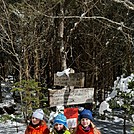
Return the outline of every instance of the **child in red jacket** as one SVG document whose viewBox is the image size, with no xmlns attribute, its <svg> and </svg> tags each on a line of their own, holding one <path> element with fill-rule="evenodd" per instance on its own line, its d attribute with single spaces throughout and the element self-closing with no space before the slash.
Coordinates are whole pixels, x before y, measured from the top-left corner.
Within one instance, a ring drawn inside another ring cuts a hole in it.
<svg viewBox="0 0 134 134">
<path fill-rule="evenodd" d="M 78 125 L 76 131 L 75 129 L 75 134 L 102 134 L 100 132 L 95 126 L 92 121 L 93 120 L 92 113 L 90 110 L 84 109 L 80 114 L 80 124 Z"/>
<path fill-rule="evenodd" d="M 32 117 L 30 123 L 27 127 L 25 131 L 25 134 L 49 134 L 49 130 L 46 124 L 46 123 L 43 118 L 44 118 L 44 113 L 42 109 L 37 109 L 37 111 L 36 109 L 34 113 L 33 111 Z"/>
</svg>

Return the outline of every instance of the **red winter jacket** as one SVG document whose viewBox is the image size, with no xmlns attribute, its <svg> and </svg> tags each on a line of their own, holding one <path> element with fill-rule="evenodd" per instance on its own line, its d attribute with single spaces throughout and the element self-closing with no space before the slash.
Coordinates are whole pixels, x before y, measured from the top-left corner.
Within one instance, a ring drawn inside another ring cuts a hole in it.
<svg viewBox="0 0 134 134">
<path fill-rule="evenodd" d="M 49 134 L 49 130 L 45 122 L 44 121 L 40 124 L 42 125 L 40 125 L 35 128 L 34 128 L 30 125 L 28 125 L 25 131 L 25 134 Z"/>
<path fill-rule="evenodd" d="M 83 130 L 81 125 L 79 124 L 75 132 L 75 134 L 101 134 L 99 130 L 95 127 L 95 126 L 91 121 L 91 127 L 89 131 L 87 132 Z"/>
</svg>

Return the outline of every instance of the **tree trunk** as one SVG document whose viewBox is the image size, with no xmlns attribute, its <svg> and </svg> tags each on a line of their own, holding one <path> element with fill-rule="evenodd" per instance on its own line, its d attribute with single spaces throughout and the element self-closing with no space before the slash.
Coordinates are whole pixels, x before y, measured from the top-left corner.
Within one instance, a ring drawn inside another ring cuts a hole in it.
<svg viewBox="0 0 134 134">
<path fill-rule="evenodd" d="M 35 81 L 37 81 L 38 83 L 39 79 L 39 61 L 38 48 L 38 42 L 35 46 L 35 52 L 34 50 L 35 54 L 35 58 L 34 56 L 35 63 L 33 64 L 35 65 L 34 72 L 35 76 L 33 77 L 35 77 Z M 39 94 L 40 94 L 38 90 L 36 93 L 38 99 L 37 104 L 38 108 L 40 105 L 40 101 Z"/>
<path fill-rule="evenodd" d="M 2 93 L 1 88 L 2 90 L 1 85 L 1 77 L 0 79 L 0 103 L 2 103 Z"/>
<path fill-rule="evenodd" d="M 61 66 L 63 70 L 67 68 L 66 61 L 65 49 L 64 42 L 64 38 L 63 40 L 64 34 L 64 0 L 60 3 L 60 12 L 62 16 L 62 18 L 60 22 L 59 31 L 59 35 L 61 43 L 60 49 L 61 57 L 61 63 L 62 65 Z"/>
<path fill-rule="evenodd" d="M 124 113 L 124 119 L 123 130 L 123 134 L 127 134 L 126 131 L 126 113 Z"/>
<path fill-rule="evenodd" d="M 25 98 L 29 98 L 30 99 L 26 99 L 25 109 L 24 107 L 23 111 L 25 119 L 26 121 L 27 119 L 27 114 L 29 109 L 32 109 L 32 106 L 30 98 L 31 98 L 31 94 L 29 90 L 29 87 L 26 86 L 25 89 Z M 29 76 L 29 53 L 25 45 L 24 48 L 24 66 L 25 80 L 28 81 L 30 77 Z M 24 98 L 24 96 L 21 97 Z M 23 102 L 23 99 L 22 100 Z"/>
</svg>

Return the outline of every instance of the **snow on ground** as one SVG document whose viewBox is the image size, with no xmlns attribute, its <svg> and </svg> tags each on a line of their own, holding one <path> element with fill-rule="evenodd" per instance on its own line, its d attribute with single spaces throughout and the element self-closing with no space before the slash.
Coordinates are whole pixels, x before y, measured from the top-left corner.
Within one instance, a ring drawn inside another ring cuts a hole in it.
<svg viewBox="0 0 134 134">
<path fill-rule="evenodd" d="M 103 134 L 124 134 L 123 131 L 123 122 L 120 120 L 116 121 L 118 120 L 115 121 L 103 120 L 99 120 L 95 121 L 95 123 L 97 127 L 101 132 Z M 127 123 L 126 128 L 126 134 L 134 134 L 131 130 L 132 125 L 133 124 Z"/>
<path fill-rule="evenodd" d="M 100 130 L 102 134 L 123 134 L 123 121 L 121 119 L 115 118 L 115 120 L 113 121 L 106 120 L 94 119 L 94 123 L 96 124 L 96 127 Z M 10 122 L 12 121 L 8 121 L 4 123 L 0 123 L 0 134 L 24 134 L 24 133 L 26 127 L 26 125 L 22 123 Z M 132 124 L 127 123 L 127 132 L 126 130 L 127 134 L 133 134 L 131 130 L 131 128 Z"/>
<path fill-rule="evenodd" d="M 24 131 L 26 127 L 27 126 L 21 123 L 9 121 L 8 121 L 4 123 L 0 123 L 0 134 L 24 134 Z"/>
<path fill-rule="evenodd" d="M 113 120 L 101 120 L 96 118 L 94 119 L 94 123 L 95 123 L 97 128 L 101 131 L 102 134 L 123 134 L 123 121 L 122 119 L 115 116 Z M 26 124 L 17 122 L 9 121 L 7 121 L 3 123 L 0 122 L 0 134 L 24 134 L 25 128 L 26 130 Z M 10 100 L 12 100 L 11 93 L 7 90 L 5 89 L 7 88 L 1 88 L 3 89 L 3 93 L 2 93 L 5 99 L 4 98 L 3 103 L 0 104 L 0 107 L 7 106 L 10 104 L 11 104 L 15 103 Z M 134 134 L 131 130 L 131 127 L 134 126 L 134 124 L 127 122 L 126 125 L 126 134 Z"/>
</svg>

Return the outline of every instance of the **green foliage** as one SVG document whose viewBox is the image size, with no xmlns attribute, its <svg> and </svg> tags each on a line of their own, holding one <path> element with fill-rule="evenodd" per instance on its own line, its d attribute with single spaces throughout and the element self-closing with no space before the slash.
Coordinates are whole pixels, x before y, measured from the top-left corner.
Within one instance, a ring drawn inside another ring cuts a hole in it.
<svg viewBox="0 0 134 134">
<path fill-rule="evenodd" d="M 9 115 L 2 115 L 0 119 L 0 123 L 5 122 L 8 120 L 13 120 L 13 118 Z"/>
<path fill-rule="evenodd" d="M 131 129 L 134 133 L 134 127 L 133 127 Z"/>
<path fill-rule="evenodd" d="M 27 117 L 27 116 L 31 115 L 31 114 L 33 110 L 34 109 L 39 108 L 41 103 L 44 104 L 45 107 L 44 100 L 45 102 L 44 95 L 41 90 L 43 89 L 39 86 L 40 84 L 41 83 L 34 81 L 36 80 L 30 79 L 32 80 L 23 80 L 20 82 L 16 82 L 14 85 L 13 89 L 10 91 L 17 93 L 19 93 L 21 99 L 21 103 L 22 111 L 24 115 L 25 120 Z"/>
<path fill-rule="evenodd" d="M 0 123 L 5 123 L 9 120 L 13 122 L 13 121 L 17 122 L 19 120 L 23 119 L 22 115 L 21 114 L 19 115 L 14 115 L 4 114 L 0 116 Z"/>
<path fill-rule="evenodd" d="M 118 116 L 124 119 L 124 123 L 125 125 L 126 123 L 125 124 L 126 120 L 126 119 L 131 121 L 134 122 L 133 118 L 132 120 L 132 116 L 134 113 L 133 107 L 134 109 L 132 102 L 133 104 L 134 98 L 134 82 L 132 79 L 131 82 L 128 83 L 128 89 L 126 91 L 122 91 L 122 89 L 118 89 L 117 87 L 116 91 L 117 89 L 117 94 L 114 98 L 109 101 L 110 107 L 112 109 L 117 109 L 115 110 L 119 109 L 120 110 L 119 113 L 117 112 L 118 113 L 113 112 L 113 114 L 118 114 L 117 116 Z M 127 126 L 124 125 L 124 131 L 125 131 L 125 127 Z M 134 131 L 134 129 L 132 126 L 132 131 Z"/>
<path fill-rule="evenodd" d="M 8 120 L 15 121 L 16 119 L 15 115 L 14 117 L 8 114 L 5 114 L 1 116 L 0 120 L 1 124 L 2 122 L 6 122 Z"/>
<path fill-rule="evenodd" d="M 122 115 L 118 115 L 122 117 L 122 118 L 126 118 L 132 121 L 133 121 L 132 118 L 132 116 L 134 113 L 132 102 L 134 101 L 133 98 L 134 100 L 134 82 L 132 79 L 132 81 L 127 84 L 129 84 L 128 86 L 128 90 L 126 91 L 121 91 L 120 89 L 116 89 L 117 91 L 117 95 L 113 98 L 115 99 L 110 100 L 109 105 L 110 103 L 110 108 L 113 109 L 118 109 L 122 110 Z"/>
<path fill-rule="evenodd" d="M 110 108 L 112 109 L 116 108 L 120 108 L 119 104 L 116 103 L 118 102 L 114 99 L 110 100 L 112 101 L 109 101 Z"/>
</svg>

